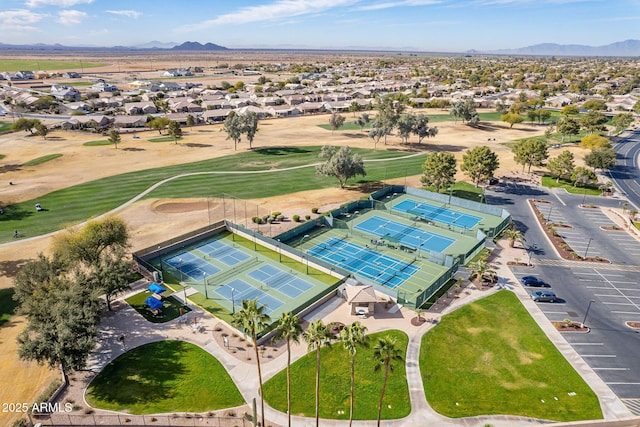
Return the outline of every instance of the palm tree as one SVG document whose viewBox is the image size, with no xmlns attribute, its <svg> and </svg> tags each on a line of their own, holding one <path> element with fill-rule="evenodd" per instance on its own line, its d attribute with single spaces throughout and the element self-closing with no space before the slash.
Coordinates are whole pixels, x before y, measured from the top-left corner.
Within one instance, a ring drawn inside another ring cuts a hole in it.
<svg viewBox="0 0 640 427">
<path fill-rule="evenodd" d="M 330 346 L 331 340 L 333 337 L 330 333 L 326 325 L 320 320 L 316 320 L 310 324 L 307 330 L 303 335 L 306 342 L 307 342 L 309 351 L 316 349 L 316 376 L 315 399 L 315 409 L 316 427 L 319 427 L 319 397 L 320 375 L 320 359 L 321 361 L 320 351 L 321 347 L 325 345 Z"/>
<path fill-rule="evenodd" d="M 340 332 L 340 339 L 342 342 L 344 347 L 349 353 L 351 357 L 351 371 L 350 369 L 351 376 L 350 399 L 350 413 L 349 426 L 351 427 L 353 418 L 354 406 L 355 367 L 355 358 L 358 346 L 368 346 L 368 338 L 365 334 L 367 328 L 357 321 L 342 329 Z"/>
<path fill-rule="evenodd" d="M 396 340 L 388 336 L 381 338 L 379 338 L 377 343 L 374 347 L 374 352 L 373 356 L 377 363 L 375 367 L 376 371 L 383 365 L 385 370 L 383 384 L 378 407 L 377 422 L 377 426 L 380 427 L 381 413 L 382 407 L 389 371 L 392 371 L 394 367 L 392 363 L 394 361 L 402 361 L 402 350 L 398 348 Z"/>
<path fill-rule="evenodd" d="M 471 269 L 472 275 L 476 277 L 483 283 L 487 278 L 489 281 L 493 281 L 497 275 L 496 271 L 490 269 L 489 264 L 483 260 L 479 260 L 468 265 Z"/>
<path fill-rule="evenodd" d="M 518 230 L 514 228 L 510 228 L 505 231 L 505 235 L 509 240 L 509 246 L 513 248 L 515 246 L 515 242 L 517 241 L 523 244 L 526 241 L 521 231 Z"/>
<path fill-rule="evenodd" d="M 265 426 L 264 411 L 264 400 L 260 361 L 257 340 L 257 335 L 267 327 L 271 319 L 265 312 L 266 305 L 262 305 L 258 306 L 258 299 L 253 300 L 242 300 L 242 309 L 238 311 L 233 315 L 232 324 L 240 329 L 246 334 L 250 336 L 253 342 L 257 366 L 259 383 L 259 392 L 261 400 L 261 425 Z"/>
<path fill-rule="evenodd" d="M 291 312 L 283 313 L 276 326 L 276 335 L 275 340 L 285 339 L 287 348 L 287 403 L 288 425 L 290 427 L 291 425 L 291 407 L 290 372 L 291 352 L 290 345 L 292 341 L 298 343 L 300 336 L 302 333 L 302 328 L 299 322 L 299 318 Z"/>
</svg>

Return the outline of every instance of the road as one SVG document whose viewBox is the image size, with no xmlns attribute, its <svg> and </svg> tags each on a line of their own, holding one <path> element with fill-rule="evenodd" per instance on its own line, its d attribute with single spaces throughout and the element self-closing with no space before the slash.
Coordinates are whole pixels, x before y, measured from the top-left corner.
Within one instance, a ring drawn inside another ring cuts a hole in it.
<svg viewBox="0 0 640 427">
<path fill-rule="evenodd" d="M 613 147 L 617 154 L 617 161 L 615 166 L 611 169 L 609 173 L 613 183 L 620 191 L 626 194 L 630 202 L 635 206 L 637 211 L 640 207 L 640 170 L 638 160 L 640 153 L 640 130 L 636 130 L 628 136 L 619 139 Z"/>
</svg>

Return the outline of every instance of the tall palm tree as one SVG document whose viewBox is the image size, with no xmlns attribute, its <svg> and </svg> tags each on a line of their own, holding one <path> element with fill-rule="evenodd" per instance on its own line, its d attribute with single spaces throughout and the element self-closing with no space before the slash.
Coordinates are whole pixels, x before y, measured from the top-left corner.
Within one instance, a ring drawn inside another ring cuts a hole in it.
<svg viewBox="0 0 640 427">
<path fill-rule="evenodd" d="M 505 231 L 505 235 L 508 239 L 510 248 L 515 246 L 515 242 L 517 241 L 524 244 L 525 240 L 526 241 L 521 231 L 518 230 L 514 228 L 510 228 Z"/>
<path fill-rule="evenodd" d="M 290 345 L 292 341 L 298 343 L 300 336 L 302 333 L 302 328 L 299 322 L 299 318 L 291 312 L 283 313 L 276 326 L 276 336 L 274 340 L 286 339 L 287 355 L 287 403 L 288 425 L 290 427 L 291 425 L 291 407 L 290 372 L 291 352 Z"/>
<path fill-rule="evenodd" d="M 396 361 L 402 361 L 402 350 L 398 348 L 396 340 L 386 335 L 385 337 L 379 338 L 377 343 L 374 347 L 374 352 L 373 356 L 376 361 L 375 369 L 378 370 L 383 365 L 385 370 L 383 384 L 378 407 L 377 422 L 377 426 L 380 427 L 382 405 L 388 378 L 389 371 L 393 370 L 394 366 L 391 362 Z"/>
<path fill-rule="evenodd" d="M 351 364 L 350 371 L 351 375 L 350 398 L 350 413 L 349 426 L 352 426 L 354 407 L 355 366 L 355 358 L 358 346 L 368 346 L 368 338 L 365 334 L 367 328 L 357 321 L 340 330 L 340 339 L 342 342 L 344 347 L 349 353 L 351 357 Z"/>
<path fill-rule="evenodd" d="M 308 345 L 309 351 L 316 349 L 316 376 L 315 399 L 315 411 L 316 427 L 319 427 L 319 398 L 320 376 L 320 359 L 321 361 L 320 351 L 321 347 L 325 345 L 330 346 L 333 337 L 330 333 L 328 327 L 320 320 L 316 320 L 310 324 L 306 332 L 304 332 L 303 336 Z"/>
<path fill-rule="evenodd" d="M 497 271 L 490 269 L 489 264 L 483 260 L 479 260 L 469 264 L 469 267 L 471 271 L 473 276 L 477 277 L 481 282 L 488 281 L 493 282 L 497 275 Z"/>
<path fill-rule="evenodd" d="M 242 300 L 242 309 L 238 311 L 233 315 L 232 324 L 240 329 L 246 334 L 250 336 L 253 342 L 257 366 L 259 383 L 259 391 L 261 402 L 261 425 L 265 426 L 264 409 L 264 399 L 260 360 L 257 339 L 257 335 L 267 327 L 271 319 L 265 312 L 266 305 L 258 305 L 258 300 Z"/>
</svg>

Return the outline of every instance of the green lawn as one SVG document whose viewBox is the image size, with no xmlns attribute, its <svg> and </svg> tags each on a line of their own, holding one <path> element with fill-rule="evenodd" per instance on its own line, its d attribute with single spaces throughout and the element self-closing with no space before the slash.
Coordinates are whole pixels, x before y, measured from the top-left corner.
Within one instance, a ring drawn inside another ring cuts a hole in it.
<svg viewBox="0 0 640 427">
<path fill-rule="evenodd" d="M 451 194 L 452 196 L 466 199 L 478 202 L 481 201 L 481 195 L 483 195 L 483 187 L 477 187 L 473 184 L 465 181 L 459 181 L 451 186 Z M 445 194 L 449 194 L 448 188 L 441 188 L 439 193 Z M 435 187 L 425 187 L 423 188 L 429 191 L 435 192 Z"/>
<path fill-rule="evenodd" d="M 81 61 L 72 61 L 34 60 L 12 59 L 0 59 L 0 70 L 12 72 L 23 70 L 46 70 L 48 71 L 53 70 L 76 69 L 99 67 L 109 65 L 106 63 L 96 63 Z"/>
<path fill-rule="evenodd" d="M 370 335 L 371 346 L 366 349 L 359 349 L 356 356 L 356 374 L 354 419 L 364 420 L 377 419 L 377 408 L 384 375 L 384 370 L 375 371 L 375 362 L 373 358 L 373 346 L 379 337 L 390 336 L 396 339 L 399 347 L 403 349 L 403 361 L 394 362 L 394 371 L 390 373 L 383 403 L 382 419 L 397 419 L 407 416 L 411 409 L 404 362 L 408 340 L 406 333 L 396 330 L 389 330 Z M 330 348 L 322 348 L 321 353 L 320 418 L 349 419 L 350 357 L 339 341 Z M 292 364 L 291 370 L 292 414 L 310 417 L 315 416 L 315 367 L 316 359 L 315 350 Z M 286 412 L 286 370 L 283 370 L 264 384 L 265 400 L 278 411 Z"/>
<path fill-rule="evenodd" d="M 180 412 L 204 412 L 243 405 L 245 403 L 239 391 L 224 368 L 218 360 L 202 349 L 192 344 L 180 341 L 160 341 L 135 348 L 122 355 L 107 365 L 90 384 L 86 396 L 87 402 L 96 408 L 119 411 L 126 411 L 133 414 L 146 414 Z"/>
<path fill-rule="evenodd" d="M 167 137 L 161 137 L 149 139 L 149 140 L 147 141 L 156 143 L 159 142 L 174 142 L 174 138 L 170 136 L 165 136 Z M 183 139 L 184 138 L 180 137 L 176 139 L 179 141 Z"/>
<path fill-rule="evenodd" d="M 146 319 L 150 322 L 155 323 L 164 323 L 180 317 L 181 310 L 183 314 L 192 310 L 183 307 L 180 301 L 170 296 L 170 290 L 167 290 L 164 301 L 164 307 L 158 315 L 153 314 L 145 303 L 145 300 L 152 294 L 148 291 L 141 292 L 126 299 L 126 302 L 132 306 L 137 311 Z"/>
<path fill-rule="evenodd" d="M 308 165 L 318 162 L 319 147 L 283 147 L 262 149 L 191 163 L 126 173 L 85 183 L 50 193 L 36 199 L 5 207 L 5 212 L 0 221 L 0 243 L 13 240 L 13 230 L 18 229 L 26 238 L 58 230 L 62 227 L 85 220 L 116 208 L 155 183 L 168 177 L 191 172 L 216 171 L 252 171 Z M 225 192 L 241 198 L 267 197 L 320 188 L 337 187 L 337 180 L 326 177 L 317 176 L 313 165 L 300 169 L 260 174 L 199 175 L 174 180 L 153 191 L 148 197 L 207 197 Z M 367 177 L 348 181 L 349 185 L 420 174 L 424 155 L 399 160 L 365 164 Z M 409 154 L 397 151 L 353 149 L 366 159 L 381 159 L 403 156 Z M 47 212 L 34 212 L 34 203 L 41 203 Z"/>
<path fill-rule="evenodd" d="M 13 299 L 14 292 L 14 288 L 4 288 L 0 290 L 0 326 L 9 321 L 10 318 L 14 315 L 14 311 L 19 304 Z"/>
<path fill-rule="evenodd" d="M 48 155 L 42 156 L 24 163 L 23 166 L 34 166 L 53 160 L 58 158 L 62 156 L 62 154 L 50 154 Z"/>
<path fill-rule="evenodd" d="M 4 159 L 6 156 L 7 155 L 1 154 L 0 155 L 0 160 Z"/>
<path fill-rule="evenodd" d="M 574 194 L 584 194 L 589 195 L 598 196 L 602 194 L 601 190 L 594 186 L 578 187 L 573 185 L 573 182 L 569 181 L 565 179 L 561 179 L 556 183 L 556 178 L 549 176 L 543 176 L 542 181 L 542 185 L 546 187 L 553 188 L 564 188 L 568 192 Z"/>
<path fill-rule="evenodd" d="M 108 140 L 96 140 L 94 141 L 90 141 L 83 143 L 83 146 L 97 146 L 114 145 Z"/>
<path fill-rule="evenodd" d="M 584 381 L 549 340 L 512 292 L 501 291 L 496 294 L 463 307 L 444 317 L 439 325 L 423 337 L 421 345 L 420 365 L 427 400 L 436 411 L 445 416 L 454 418 L 498 414 L 506 414 L 567 422 L 576 420 L 601 419 L 602 415 L 597 397 Z"/>
<path fill-rule="evenodd" d="M 2 133 L 7 132 L 11 130 L 12 123 L 6 122 L 0 122 L 0 133 Z"/>
</svg>

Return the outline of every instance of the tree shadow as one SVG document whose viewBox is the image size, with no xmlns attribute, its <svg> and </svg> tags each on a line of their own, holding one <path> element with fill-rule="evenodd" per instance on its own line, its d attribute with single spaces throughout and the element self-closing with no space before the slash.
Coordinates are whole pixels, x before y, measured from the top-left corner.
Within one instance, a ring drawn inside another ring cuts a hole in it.
<svg viewBox="0 0 640 427">
<path fill-rule="evenodd" d="M 0 217 L 0 222 L 7 221 L 17 220 L 21 220 L 34 215 L 34 211 L 28 210 L 25 209 L 16 205 L 9 205 L 4 207 L 3 206 L 4 213 Z"/>
<path fill-rule="evenodd" d="M 188 147 L 201 148 L 212 147 L 212 145 L 210 144 L 192 143 L 185 143 L 187 144 L 182 144 Z"/>
<path fill-rule="evenodd" d="M 18 260 L 14 260 L 0 261 L 0 274 L 1 274 L 7 277 L 15 277 L 25 264 L 31 260 L 28 259 L 22 259 Z"/>
<path fill-rule="evenodd" d="M 22 166 L 21 164 L 8 164 L 1 167 L 0 168 L 0 173 L 12 172 L 13 171 L 19 170 L 23 167 Z"/>
<path fill-rule="evenodd" d="M 124 151 L 137 152 L 142 151 L 146 151 L 145 149 L 141 148 L 129 147 L 128 147 L 121 149 Z"/>
<path fill-rule="evenodd" d="M 296 153 L 309 153 L 313 151 L 311 150 L 300 147 L 270 147 L 266 148 L 255 149 L 254 152 L 262 155 L 279 156 L 283 156 Z"/>
<path fill-rule="evenodd" d="M 5 325 L 15 313 L 15 311 L 19 303 L 13 299 L 14 292 L 14 288 L 4 288 L 0 290 L 0 326 Z"/>
</svg>

